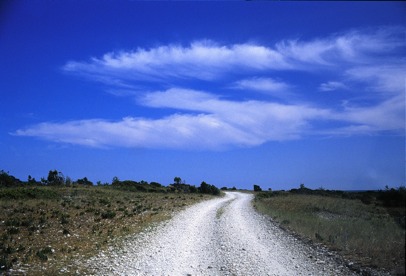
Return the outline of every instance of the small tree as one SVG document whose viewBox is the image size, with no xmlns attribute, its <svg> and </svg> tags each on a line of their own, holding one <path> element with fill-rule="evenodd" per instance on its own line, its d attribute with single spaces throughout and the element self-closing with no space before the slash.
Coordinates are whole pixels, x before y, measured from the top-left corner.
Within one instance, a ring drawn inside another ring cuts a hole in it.
<svg viewBox="0 0 406 276">
<path fill-rule="evenodd" d="M 62 185 L 66 182 L 65 181 L 62 173 L 57 171 L 58 170 L 50 170 L 47 179 L 47 184 L 49 185 L 53 185 L 57 186 Z"/>
<path fill-rule="evenodd" d="M 200 186 L 199 189 L 198 187 L 200 193 L 210 194 L 211 193 L 211 189 L 209 184 L 208 184 L 204 181 L 203 181 Z"/>
<path fill-rule="evenodd" d="M 215 195 L 219 195 L 220 193 L 220 188 L 219 190 L 216 186 L 212 185 L 211 186 L 211 194 Z"/>
<path fill-rule="evenodd" d="M 174 177 L 174 183 L 178 185 L 181 183 L 181 178 L 179 177 Z"/>
<path fill-rule="evenodd" d="M 119 185 L 120 183 L 120 181 L 118 177 L 116 175 L 114 178 L 113 176 L 112 185 Z"/>
<path fill-rule="evenodd" d="M 219 195 L 220 193 L 220 191 L 216 186 L 208 184 L 207 183 L 203 181 L 198 189 L 199 192 L 205 194 Z"/>
<path fill-rule="evenodd" d="M 65 180 L 65 185 L 67 186 L 71 186 L 73 182 L 71 178 L 68 176 L 67 176 Z"/>
<path fill-rule="evenodd" d="M 82 178 L 84 179 L 78 179 L 76 182 L 77 184 L 87 186 L 93 186 L 93 183 L 87 179 L 87 177 Z"/>
<path fill-rule="evenodd" d="M 0 172 L 0 187 L 7 187 L 18 186 L 22 184 L 22 182 L 18 179 L 11 175 L 9 175 L 9 173 L 2 170 Z"/>
<path fill-rule="evenodd" d="M 254 191 L 258 192 L 263 190 L 261 188 L 259 185 L 255 185 L 254 183 Z"/>
<path fill-rule="evenodd" d="M 36 182 L 35 178 L 31 177 L 31 175 L 29 175 L 28 178 L 28 184 L 34 185 L 37 184 L 37 180 Z"/>
<path fill-rule="evenodd" d="M 191 193 L 197 193 L 198 192 L 198 188 L 196 188 L 196 187 L 192 185 L 192 186 L 189 187 L 190 194 Z"/>
</svg>

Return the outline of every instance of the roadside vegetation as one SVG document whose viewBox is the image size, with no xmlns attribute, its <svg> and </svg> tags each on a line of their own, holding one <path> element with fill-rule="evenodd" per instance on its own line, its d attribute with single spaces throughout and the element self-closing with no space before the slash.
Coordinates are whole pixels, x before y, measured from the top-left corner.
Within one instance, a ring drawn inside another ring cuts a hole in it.
<svg viewBox="0 0 406 276">
<path fill-rule="evenodd" d="M 167 186 L 154 182 L 149 183 L 145 181 L 120 181 L 116 176 L 111 183 L 95 185 L 85 177 L 74 181 L 55 170 L 51 170 L 47 177 L 38 182 L 29 176 L 28 181 L 24 182 L 0 170 L 0 273 L 39 275 L 43 274 L 54 275 L 63 273 L 74 274 L 78 268 L 74 262 L 93 255 L 98 251 L 110 245 L 119 239 L 141 231 L 152 224 L 169 218 L 177 211 L 187 206 L 221 193 L 215 186 L 204 182 L 198 187 L 184 183 L 179 177 L 175 177 L 174 183 Z"/>
<path fill-rule="evenodd" d="M 349 192 L 323 190 L 325 189 L 312 190 L 307 188 L 302 184 L 299 189 L 293 189 L 289 191 L 277 191 L 257 192 L 253 203 L 257 210 L 272 217 L 281 227 L 298 235 L 303 239 L 313 244 L 323 245 L 343 256 L 351 268 L 359 271 L 364 267 L 368 267 L 387 271 L 394 275 L 405 275 L 405 215 L 406 189 L 402 187 L 395 189 L 388 189 L 381 191 Z"/>
</svg>

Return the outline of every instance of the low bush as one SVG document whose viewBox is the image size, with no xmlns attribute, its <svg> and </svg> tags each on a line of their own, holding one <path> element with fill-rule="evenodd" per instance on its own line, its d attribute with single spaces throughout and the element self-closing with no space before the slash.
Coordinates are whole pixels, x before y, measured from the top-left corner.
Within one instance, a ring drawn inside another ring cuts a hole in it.
<svg viewBox="0 0 406 276">
<path fill-rule="evenodd" d="M 13 264 L 12 260 L 10 260 L 8 255 L 2 255 L 4 256 L 0 256 L 0 271 L 6 271 L 10 269 L 10 267 L 11 269 Z"/>
<path fill-rule="evenodd" d="M 47 261 L 48 259 L 48 255 L 53 254 L 53 251 L 51 247 L 48 246 L 42 249 L 38 250 L 36 254 L 38 258 L 42 261 Z"/>
<path fill-rule="evenodd" d="M 116 215 L 116 213 L 110 210 L 107 211 L 102 213 L 101 216 L 104 219 L 111 219 L 115 217 Z"/>
<path fill-rule="evenodd" d="M 58 198 L 61 196 L 60 195 L 57 191 L 50 189 L 46 187 L 15 187 L 13 188 L 0 188 L 0 199 L 13 199 L 11 200 L 20 199 L 53 199 Z"/>
<path fill-rule="evenodd" d="M 13 235 L 18 234 L 20 231 L 21 230 L 17 227 L 13 227 L 15 226 L 11 227 L 10 227 L 7 232 L 9 233 L 7 234 Z"/>
</svg>

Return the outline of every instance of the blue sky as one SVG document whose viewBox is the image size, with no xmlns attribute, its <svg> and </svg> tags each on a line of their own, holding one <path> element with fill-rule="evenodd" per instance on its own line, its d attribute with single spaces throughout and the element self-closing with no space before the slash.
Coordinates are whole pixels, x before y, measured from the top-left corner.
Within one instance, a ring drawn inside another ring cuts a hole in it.
<svg viewBox="0 0 406 276">
<path fill-rule="evenodd" d="M 110 182 L 114 176 L 124 179 L 155 181 L 168 185 L 176 175 L 192 184 L 199 185 L 202 180 L 217 186 L 251 188 L 255 183 L 266 189 L 289 189 L 298 187 L 302 183 L 311 188 L 344 189 L 377 189 L 405 185 L 405 26 L 406 4 L 399 2 L 238 2 L 37 1 L 4 1 L 0 7 L 0 168 L 25 181 L 29 174 L 37 179 L 46 177 L 49 170 L 56 169 L 73 179 L 87 177 L 93 181 Z"/>
</svg>

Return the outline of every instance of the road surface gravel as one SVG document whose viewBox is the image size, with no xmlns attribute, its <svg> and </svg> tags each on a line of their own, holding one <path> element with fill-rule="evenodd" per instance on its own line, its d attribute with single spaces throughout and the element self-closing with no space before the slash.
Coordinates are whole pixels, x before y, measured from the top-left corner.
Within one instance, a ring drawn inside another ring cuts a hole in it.
<svg viewBox="0 0 406 276">
<path fill-rule="evenodd" d="M 281 229 L 266 217 L 257 213 L 252 206 L 253 195 L 239 192 L 226 192 L 225 196 L 196 204 L 180 212 L 170 219 L 127 239 L 124 245 L 120 247 L 113 247 L 84 262 L 90 274 L 101 275 L 272 275 L 350 275 L 355 274 L 346 267 L 336 262 L 334 258 L 311 247 Z"/>
</svg>

